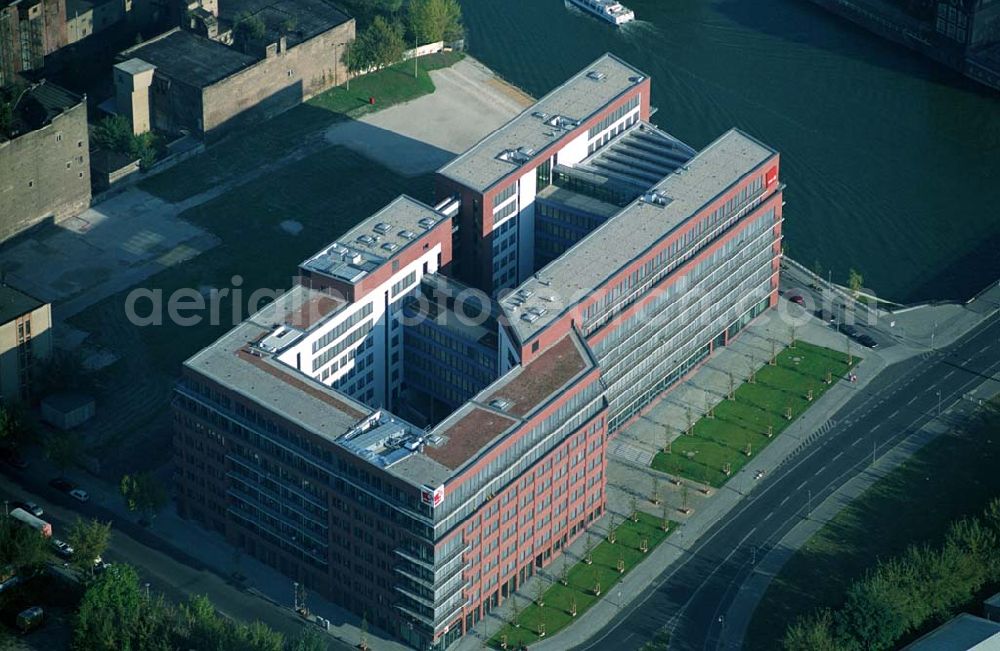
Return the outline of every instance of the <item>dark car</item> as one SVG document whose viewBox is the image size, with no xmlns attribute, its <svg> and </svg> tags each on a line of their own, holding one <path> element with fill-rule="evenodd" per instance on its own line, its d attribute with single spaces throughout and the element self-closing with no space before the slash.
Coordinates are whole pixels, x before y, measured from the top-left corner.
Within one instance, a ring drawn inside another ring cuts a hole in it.
<svg viewBox="0 0 1000 651">
<path fill-rule="evenodd" d="M 788 296 L 788 300 L 798 305 L 804 305 L 805 301 L 804 297 L 800 294 L 792 294 Z"/>
<path fill-rule="evenodd" d="M 44 514 L 44 510 L 38 505 L 32 502 L 24 502 L 16 501 L 11 503 L 11 508 L 19 508 L 37 517 L 42 517 Z"/>
<path fill-rule="evenodd" d="M 860 344 L 868 348 L 872 348 L 873 349 L 878 347 L 878 343 L 875 339 L 870 336 L 866 334 L 861 334 L 857 339 Z"/>
<path fill-rule="evenodd" d="M 13 467 L 19 469 L 24 469 L 28 467 L 28 463 L 20 454 L 17 450 L 8 448 L 2 448 L 0 451 L 0 457 L 4 462 Z"/>
<path fill-rule="evenodd" d="M 835 314 L 828 310 L 824 309 L 816 310 L 815 315 L 820 319 L 827 323 L 834 324 L 837 319 Z"/>
<path fill-rule="evenodd" d="M 55 478 L 50 480 L 49 484 L 51 487 L 63 492 L 68 493 L 75 489 L 76 485 L 69 481 L 63 478 Z"/>
<path fill-rule="evenodd" d="M 848 336 L 848 337 L 855 338 L 859 336 L 859 330 L 855 326 L 848 324 L 839 324 L 837 329 L 840 332 Z"/>
</svg>

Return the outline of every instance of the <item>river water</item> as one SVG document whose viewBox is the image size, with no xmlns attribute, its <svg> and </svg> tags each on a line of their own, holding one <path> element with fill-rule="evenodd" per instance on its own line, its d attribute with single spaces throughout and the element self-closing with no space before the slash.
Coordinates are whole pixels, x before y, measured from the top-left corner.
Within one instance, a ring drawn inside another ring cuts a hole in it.
<svg viewBox="0 0 1000 651">
<path fill-rule="evenodd" d="M 905 302 L 936 298 L 965 299 L 1000 276 L 1000 94 L 982 89 L 950 71 L 868 33 L 802 0 L 625 0 L 639 20 L 620 30 L 566 7 L 561 0 L 462 0 L 470 53 L 533 96 L 543 94 L 608 50 L 651 75 L 655 124 L 700 149 L 731 126 L 742 129 L 780 150 L 786 193 L 786 253 L 844 284 L 851 266 L 862 272 L 866 285 L 885 298 Z"/>
</svg>

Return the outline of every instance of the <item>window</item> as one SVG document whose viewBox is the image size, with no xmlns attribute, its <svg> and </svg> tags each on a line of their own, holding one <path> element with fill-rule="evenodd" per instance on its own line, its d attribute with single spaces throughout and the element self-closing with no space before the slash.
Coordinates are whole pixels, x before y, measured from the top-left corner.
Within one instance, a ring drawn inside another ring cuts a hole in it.
<svg viewBox="0 0 1000 651">
<path fill-rule="evenodd" d="M 532 343 L 531 351 L 536 353 L 539 349 L 539 343 L 540 342 L 536 341 Z"/>
<path fill-rule="evenodd" d="M 34 186 L 34 182 L 33 180 L 29 180 L 28 182 L 28 186 L 29 188 L 33 188 Z"/>
<path fill-rule="evenodd" d="M 61 142 L 63 138 L 63 134 L 60 132 L 58 132 L 55 134 L 55 138 L 56 142 Z"/>
</svg>

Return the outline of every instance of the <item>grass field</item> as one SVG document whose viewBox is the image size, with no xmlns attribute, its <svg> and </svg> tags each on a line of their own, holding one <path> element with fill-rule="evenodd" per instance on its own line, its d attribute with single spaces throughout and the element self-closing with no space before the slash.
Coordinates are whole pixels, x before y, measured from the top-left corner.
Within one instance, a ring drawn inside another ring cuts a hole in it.
<svg viewBox="0 0 1000 651">
<path fill-rule="evenodd" d="M 206 152 L 139 183 L 140 188 L 168 201 L 177 202 L 208 190 L 219 184 L 252 171 L 263 163 L 278 159 L 292 152 L 313 134 L 334 123 L 420 97 L 434 91 L 434 85 L 429 75 L 429 71 L 450 66 L 465 56 L 461 53 L 452 52 L 429 55 L 420 59 L 417 78 L 413 74 L 413 62 L 407 62 L 352 80 L 350 90 L 341 86 L 333 88 L 284 113 L 251 128 L 234 133 L 211 145 Z M 369 105 L 369 97 L 375 97 L 376 105 Z"/>
<path fill-rule="evenodd" d="M 729 463 L 731 475 L 737 472 L 752 458 L 746 455 L 748 444 L 752 455 L 756 455 L 777 435 L 812 404 L 807 398 L 808 390 L 813 390 L 813 400 L 817 399 L 831 386 L 825 383 L 828 373 L 837 382 L 849 368 L 846 354 L 799 341 L 794 348 L 789 347 L 778 353 L 776 366 L 767 365 L 756 372 L 755 383 L 744 383 L 736 389 L 733 400 L 725 399 L 714 407 L 714 418 L 703 417 L 694 424 L 691 435 L 683 434 L 672 443 L 670 453 L 660 451 L 650 463 L 654 469 L 718 487 L 729 479 L 724 470 Z M 768 427 L 772 428 L 772 438 L 767 437 Z"/>
<path fill-rule="evenodd" d="M 962 436 L 944 436 L 930 443 L 904 464 L 876 483 L 815 534 L 788 562 L 775 578 L 758 606 L 747 633 L 745 648 L 755 651 L 768 651 L 778 648 L 786 627 L 798 617 L 821 607 L 837 607 L 843 602 L 846 589 L 879 559 L 899 553 L 912 543 L 928 542 L 933 545 L 941 541 L 951 521 L 980 512 L 989 500 L 1000 495 L 1000 416 L 995 411 L 991 417 L 971 427 Z"/>
<path fill-rule="evenodd" d="M 616 528 L 616 543 L 612 544 L 605 539 L 593 548 L 591 565 L 580 562 L 570 568 L 567 573 L 567 585 L 556 582 L 545 591 L 542 608 L 533 602 L 535 595 L 518 596 L 521 607 L 517 620 L 520 626 L 516 627 L 508 623 L 489 641 L 493 648 L 500 648 L 501 636 L 506 635 L 509 648 L 517 648 L 522 644 L 530 644 L 538 640 L 539 623 L 544 625 L 546 635 L 552 635 L 566 626 L 574 619 L 571 615 L 571 603 L 575 599 L 578 617 L 599 600 L 613 594 L 613 586 L 624 576 L 617 571 L 618 558 L 624 558 L 625 575 L 648 555 L 640 550 L 642 538 L 646 538 L 650 552 L 664 540 L 673 529 L 663 532 L 661 519 L 640 511 L 637 523 L 627 520 Z M 594 588 L 599 583 L 601 587 L 601 596 L 595 595 Z"/>
</svg>

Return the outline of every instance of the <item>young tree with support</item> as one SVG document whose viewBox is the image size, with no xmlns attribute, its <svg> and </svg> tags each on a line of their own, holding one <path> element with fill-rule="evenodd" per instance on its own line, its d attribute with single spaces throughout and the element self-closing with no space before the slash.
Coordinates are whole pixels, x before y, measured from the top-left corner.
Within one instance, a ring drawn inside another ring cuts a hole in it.
<svg viewBox="0 0 1000 651">
<path fill-rule="evenodd" d="M 587 532 L 586 537 L 583 560 L 586 565 L 591 565 L 593 561 L 593 544 L 591 532 Z"/>
<path fill-rule="evenodd" d="M 608 542 L 612 545 L 616 543 L 617 525 L 614 513 L 610 514 L 610 519 L 607 538 Z"/>
<path fill-rule="evenodd" d="M 634 494 L 630 499 L 630 514 L 629 519 L 634 523 L 638 522 L 638 503 L 637 499 Z"/>
<path fill-rule="evenodd" d="M 659 505 L 661 500 L 660 495 L 659 486 L 659 482 L 658 478 L 654 476 L 652 479 L 652 485 L 651 496 L 650 500 L 653 505 Z"/>
</svg>

